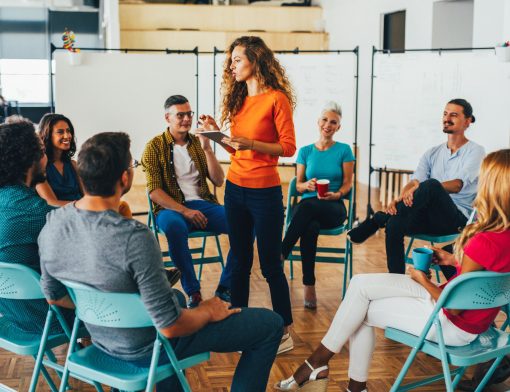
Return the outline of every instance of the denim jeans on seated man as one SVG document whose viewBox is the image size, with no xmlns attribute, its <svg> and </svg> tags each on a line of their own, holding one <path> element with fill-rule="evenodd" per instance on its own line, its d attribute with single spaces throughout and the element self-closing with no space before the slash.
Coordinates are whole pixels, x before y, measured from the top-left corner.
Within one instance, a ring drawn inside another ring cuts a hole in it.
<svg viewBox="0 0 510 392">
<path fill-rule="evenodd" d="M 274 349 L 275 343 L 280 341 L 281 333 L 277 332 L 281 329 L 280 319 L 264 309 L 251 308 L 248 312 L 244 308 L 241 313 L 233 315 L 220 323 L 211 323 L 197 333 L 190 336 L 172 339 L 171 343 L 177 358 L 184 358 L 207 351 L 226 353 L 236 351 L 243 352 L 234 376 L 232 384 L 232 391 L 265 391 L 267 380 L 257 375 L 269 374 L 274 356 Z M 178 380 L 175 376 L 157 383 L 157 392 L 176 391 L 182 391 Z M 135 361 L 131 361 L 134 365 L 142 367 L 150 367 L 151 355 Z M 181 307 L 186 307 L 185 297 L 175 289 Z M 162 351 L 159 362 L 160 366 L 169 362 L 167 355 Z M 261 325 L 268 332 L 265 336 L 259 332 Z"/>
<path fill-rule="evenodd" d="M 192 256 L 189 249 L 188 240 L 188 236 L 190 232 L 198 230 L 191 222 L 185 219 L 183 215 L 175 211 L 167 209 L 162 209 L 156 216 L 156 222 L 159 228 L 164 231 L 168 242 L 170 256 L 175 265 L 181 272 L 181 282 L 183 289 L 188 296 L 200 291 L 200 284 L 197 278 L 193 264 Z M 207 225 L 203 230 L 221 234 L 228 234 L 226 217 L 224 207 L 220 205 L 203 200 L 195 200 L 182 203 L 188 208 L 201 211 L 207 217 Z M 226 263 L 220 278 L 219 285 L 226 288 L 231 288 L 232 260 L 232 253 L 230 250 L 227 256 Z"/>
</svg>

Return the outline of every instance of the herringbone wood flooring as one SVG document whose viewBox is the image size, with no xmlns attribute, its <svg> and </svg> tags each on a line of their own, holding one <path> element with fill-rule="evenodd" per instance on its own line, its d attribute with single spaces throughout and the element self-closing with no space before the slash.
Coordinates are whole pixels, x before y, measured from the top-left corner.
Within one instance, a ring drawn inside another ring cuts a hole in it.
<svg viewBox="0 0 510 392">
<path fill-rule="evenodd" d="M 272 391 L 271 386 L 280 379 L 288 377 L 314 349 L 326 331 L 340 303 L 343 267 L 329 264 L 321 264 L 317 266 L 317 288 L 319 304 L 316 312 L 308 311 L 303 308 L 303 296 L 300 263 L 295 263 L 295 279 L 290 281 L 290 285 L 294 319 L 293 332 L 295 349 L 278 357 L 273 366 L 267 390 Z M 382 331 L 377 331 L 377 342 L 368 385 L 369 391 L 376 392 L 388 391 L 409 352 L 408 348 L 385 339 Z M 238 353 L 226 354 L 211 354 L 211 360 L 188 371 L 187 375 L 193 391 L 228 391 L 232 376 L 239 357 Z M 25 392 L 28 388 L 33 367 L 33 359 L 16 356 L 0 349 L 0 381 L 10 387 Z M 354 247 L 354 273 L 375 272 L 385 272 L 384 233 L 379 233 L 361 246 Z M 330 362 L 330 382 L 328 392 L 344 391 L 347 385 L 348 347 Z M 268 288 L 257 265 L 252 275 L 250 305 L 271 307 Z M 415 381 L 441 371 L 440 363 L 431 357 L 420 355 L 408 375 L 408 380 Z M 202 284 L 205 297 L 212 295 L 219 279 L 220 269 L 217 265 L 205 266 Z M 128 198 L 135 211 L 144 209 L 145 201 L 141 188 Z M 88 385 L 72 379 L 71 384 L 74 390 L 87 392 L 95 390 Z M 440 382 L 419 390 L 426 391 L 443 391 L 444 387 Z M 510 380 L 493 388 L 489 391 L 510 391 Z M 50 390 L 41 378 L 37 389 L 44 392 Z M 321 245 L 332 245 L 333 238 L 320 238 Z M 228 248 L 228 240 L 222 235 L 222 247 L 225 252 Z M 60 361 L 64 359 L 65 347 L 58 351 Z M 288 264 L 285 272 L 289 275 Z M 361 207 L 367 203 L 359 203 Z"/>
</svg>

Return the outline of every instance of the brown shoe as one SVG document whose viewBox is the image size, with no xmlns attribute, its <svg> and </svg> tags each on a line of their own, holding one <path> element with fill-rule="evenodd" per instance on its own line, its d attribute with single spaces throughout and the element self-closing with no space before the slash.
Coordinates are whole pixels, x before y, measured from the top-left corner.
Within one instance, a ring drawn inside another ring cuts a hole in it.
<svg viewBox="0 0 510 392">
<path fill-rule="evenodd" d="M 187 304 L 187 308 L 190 309 L 196 308 L 202 301 L 202 297 L 200 292 L 198 291 L 199 292 L 192 293 L 189 297 Z"/>
</svg>

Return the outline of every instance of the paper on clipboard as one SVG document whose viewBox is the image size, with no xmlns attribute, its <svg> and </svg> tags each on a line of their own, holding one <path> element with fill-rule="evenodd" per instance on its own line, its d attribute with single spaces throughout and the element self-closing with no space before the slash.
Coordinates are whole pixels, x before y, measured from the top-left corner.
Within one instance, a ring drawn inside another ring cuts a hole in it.
<svg viewBox="0 0 510 392">
<path fill-rule="evenodd" d="M 200 134 L 210 139 L 219 144 L 223 147 L 230 153 L 234 153 L 236 150 L 231 146 L 224 142 L 230 141 L 230 137 L 224 133 L 220 131 L 203 131 L 201 132 L 197 132 L 196 135 Z"/>
</svg>

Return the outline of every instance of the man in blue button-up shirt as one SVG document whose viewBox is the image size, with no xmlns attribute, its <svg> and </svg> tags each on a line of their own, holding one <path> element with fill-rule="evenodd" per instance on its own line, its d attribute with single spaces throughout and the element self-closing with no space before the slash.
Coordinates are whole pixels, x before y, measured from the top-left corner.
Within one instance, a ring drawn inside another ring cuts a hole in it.
<svg viewBox="0 0 510 392">
<path fill-rule="evenodd" d="M 386 212 L 379 212 L 348 233 L 351 243 L 362 243 L 380 228 L 386 227 L 386 248 L 388 268 L 391 273 L 405 273 L 404 236 L 417 234 L 442 235 L 457 233 L 465 226 L 472 209 L 472 204 L 476 195 L 479 169 L 485 154 L 484 148 L 466 138 L 465 132 L 475 119 L 471 105 L 465 99 L 453 99 L 446 105 L 443 115 L 443 132 L 449 136 L 447 142 L 429 149 L 422 157 L 416 170 L 398 198 L 391 202 Z"/>
</svg>

